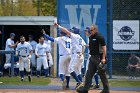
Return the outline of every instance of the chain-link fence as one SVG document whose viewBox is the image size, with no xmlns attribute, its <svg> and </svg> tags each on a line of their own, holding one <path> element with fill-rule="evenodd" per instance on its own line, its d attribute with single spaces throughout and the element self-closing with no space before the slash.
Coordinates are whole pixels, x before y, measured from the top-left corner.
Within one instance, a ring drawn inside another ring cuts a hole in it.
<svg viewBox="0 0 140 93">
<path fill-rule="evenodd" d="M 116 50 L 118 51 L 113 50 L 112 57 L 112 74 L 113 76 L 122 77 L 134 77 L 132 76 L 136 77 L 140 77 L 140 65 L 136 67 L 133 65 L 136 65 L 136 63 L 140 64 L 140 63 L 137 62 L 140 62 L 140 60 L 139 61 L 137 60 L 133 60 L 134 62 L 133 61 L 130 68 L 130 66 L 129 62 L 131 58 L 131 54 L 135 54 L 135 56 L 140 57 L 140 50 L 131 50 L 127 51 L 129 50 L 124 51 L 123 49 L 122 51 Z M 140 20 L 140 0 L 113 0 L 113 20 Z M 140 58 L 137 58 L 139 59 L 140 59 Z"/>
</svg>

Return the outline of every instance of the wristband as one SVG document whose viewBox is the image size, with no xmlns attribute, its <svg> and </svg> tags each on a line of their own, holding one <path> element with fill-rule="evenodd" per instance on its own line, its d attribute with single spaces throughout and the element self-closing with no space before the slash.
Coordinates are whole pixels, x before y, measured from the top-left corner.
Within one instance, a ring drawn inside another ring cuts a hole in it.
<svg viewBox="0 0 140 93">
<path fill-rule="evenodd" d="M 58 28 L 61 29 L 63 27 L 59 25 L 58 24 Z"/>
</svg>

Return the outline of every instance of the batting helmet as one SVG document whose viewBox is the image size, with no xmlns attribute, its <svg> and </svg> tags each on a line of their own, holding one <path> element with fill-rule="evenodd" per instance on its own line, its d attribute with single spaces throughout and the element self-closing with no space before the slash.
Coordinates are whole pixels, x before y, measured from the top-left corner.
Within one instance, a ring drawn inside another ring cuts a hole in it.
<svg viewBox="0 0 140 93">
<path fill-rule="evenodd" d="M 77 34 L 80 34 L 80 29 L 77 27 L 73 27 L 70 29 L 73 33 Z"/>
<path fill-rule="evenodd" d="M 90 35 L 90 27 L 86 27 L 84 30 L 86 32 L 87 31 Z"/>
</svg>

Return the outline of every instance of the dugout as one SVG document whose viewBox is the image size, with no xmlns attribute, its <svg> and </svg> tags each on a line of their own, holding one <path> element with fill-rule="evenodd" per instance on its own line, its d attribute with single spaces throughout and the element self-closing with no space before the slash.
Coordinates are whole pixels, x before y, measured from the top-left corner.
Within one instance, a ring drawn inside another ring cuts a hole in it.
<svg viewBox="0 0 140 93">
<path fill-rule="evenodd" d="M 53 26 L 54 22 L 56 22 L 56 17 L 50 16 L 2 16 L 4 17 L 0 17 L 0 30 L 2 33 L 2 35 L 0 35 L 0 50 L 4 50 L 5 48 L 5 43 L 7 38 L 9 38 L 9 34 L 12 32 L 16 34 L 15 40 L 16 41 L 14 42 L 19 41 L 19 37 L 22 35 L 24 35 L 26 39 L 27 42 L 28 40 L 28 36 L 29 34 L 33 35 L 35 40 L 38 42 L 38 38 L 43 34 L 40 32 L 42 28 L 46 30 L 46 33 L 53 37 L 56 37 L 57 35 L 57 31 L 54 30 L 56 30 Z M 53 73 L 54 71 L 54 76 L 56 76 L 56 71 L 57 63 L 56 65 L 57 59 L 57 53 L 56 55 L 57 50 L 55 49 L 57 49 L 56 45 L 52 45 L 52 47 L 55 47 L 52 50 L 52 54 L 54 61 L 54 68 Z M 1 55 L 0 57 L 1 63 L 4 63 L 4 57 L 3 59 Z"/>
</svg>

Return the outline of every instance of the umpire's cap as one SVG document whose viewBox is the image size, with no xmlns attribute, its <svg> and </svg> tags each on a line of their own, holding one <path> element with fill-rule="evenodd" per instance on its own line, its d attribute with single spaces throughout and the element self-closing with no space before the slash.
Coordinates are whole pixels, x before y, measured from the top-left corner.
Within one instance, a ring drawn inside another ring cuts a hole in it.
<svg viewBox="0 0 140 93">
<path fill-rule="evenodd" d="M 14 33 L 10 33 L 10 37 L 14 37 L 16 35 Z"/>
<path fill-rule="evenodd" d="M 80 29 L 77 27 L 73 27 L 70 29 L 73 33 L 77 34 L 80 34 Z"/>
</svg>

